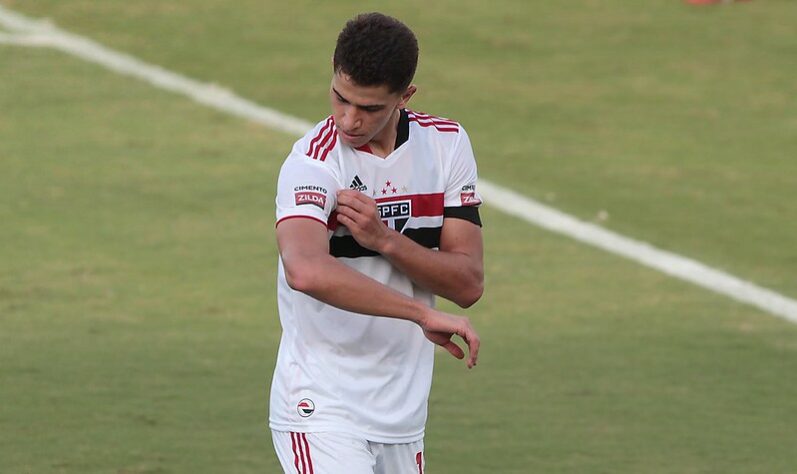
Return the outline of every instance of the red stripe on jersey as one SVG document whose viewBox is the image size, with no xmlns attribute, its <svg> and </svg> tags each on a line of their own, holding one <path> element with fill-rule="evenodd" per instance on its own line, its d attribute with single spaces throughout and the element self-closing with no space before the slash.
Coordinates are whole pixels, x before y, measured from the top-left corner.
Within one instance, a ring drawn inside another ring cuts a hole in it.
<svg viewBox="0 0 797 474">
<path fill-rule="evenodd" d="M 336 130 L 333 130 L 334 134 L 332 141 L 325 149 L 320 157 L 320 161 L 324 162 L 329 152 L 335 147 L 337 139 L 338 134 L 337 134 Z"/>
<path fill-rule="evenodd" d="M 306 433 L 301 433 L 301 437 L 304 443 L 305 448 L 308 462 L 310 470 L 310 474 L 314 474 L 313 464 L 312 463 L 310 449 L 309 444 L 306 437 Z"/>
<path fill-rule="evenodd" d="M 325 122 L 324 126 L 320 130 L 316 136 L 311 140 L 308 150 L 306 153 L 307 156 L 312 157 L 313 155 L 313 150 L 316 144 L 324 135 L 329 127 L 333 125 L 334 121 L 332 116 L 329 116 Z"/>
<path fill-rule="evenodd" d="M 297 445 L 294 432 L 291 432 L 292 449 L 294 454 L 294 458 L 295 460 L 294 464 L 296 468 L 298 474 L 302 474 L 299 468 L 299 456 L 297 450 Z"/>
<path fill-rule="evenodd" d="M 457 122 L 448 119 L 430 115 L 418 112 L 409 112 L 407 117 L 415 117 L 419 119 L 428 121 L 432 121 L 443 124 L 458 125 Z"/>
<path fill-rule="evenodd" d="M 317 147 L 312 157 L 314 159 L 319 159 L 322 153 L 328 153 L 330 146 L 334 146 L 337 137 L 337 133 L 335 125 L 333 124 Z"/>
<path fill-rule="evenodd" d="M 459 126 L 456 124 L 452 124 L 421 120 L 414 118 L 412 118 L 408 121 L 417 123 L 422 126 L 426 127 L 433 126 L 438 129 L 443 128 L 455 130 L 459 130 Z"/>
<path fill-rule="evenodd" d="M 318 222 L 327 227 L 327 223 L 326 223 L 320 219 L 312 216 L 300 215 L 289 215 L 291 216 L 286 216 L 280 219 L 276 222 L 275 227 L 276 227 L 281 223 L 284 221 L 291 219 L 301 218 L 313 220 Z"/>
<path fill-rule="evenodd" d="M 458 132 L 459 128 L 441 126 L 433 123 L 423 123 L 413 119 L 409 119 L 409 122 L 414 122 L 418 124 L 423 127 L 435 127 L 436 130 L 442 132 Z"/>
<path fill-rule="evenodd" d="M 413 114 L 419 116 L 432 118 L 444 120 L 450 120 L 450 119 L 442 117 L 436 116 L 423 112 L 407 109 L 408 114 Z"/>
<path fill-rule="evenodd" d="M 394 196 L 375 199 L 378 204 L 411 200 L 412 204 L 411 213 L 412 217 L 435 217 L 443 215 L 444 207 L 444 193 L 432 193 L 430 194 L 423 194 Z"/>
<path fill-rule="evenodd" d="M 411 114 L 408 114 L 408 118 L 409 122 L 414 122 L 423 127 L 427 127 L 434 126 L 438 131 L 445 132 L 459 132 L 459 125 L 455 122 L 449 120 L 439 119 L 427 116 L 421 117 L 414 113 Z"/>
<path fill-rule="evenodd" d="M 408 118 L 413 121 L 417 121 L 423 123 L 432 123 L 443 126 L 450 126 L 454 127 L 459 125 L 456 122 L 443 120 L 431 119 L 433 118 L 420 117 L 413 115 L 409 115 Z"/>
</svg>

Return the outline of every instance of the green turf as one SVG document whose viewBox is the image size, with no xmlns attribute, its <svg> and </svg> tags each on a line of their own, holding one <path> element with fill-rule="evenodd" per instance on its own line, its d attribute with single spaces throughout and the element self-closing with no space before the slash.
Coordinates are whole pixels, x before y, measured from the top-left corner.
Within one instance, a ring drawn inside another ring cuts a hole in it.
<svg viewBox="0 0 797 474">
<path fill-rule="evenodd" d="M 275 311 L 274 179 L 293 138 L 218 113 L 56 52 L 0 46 L 0 370 L 0 472 L 65 473 L 277 472 L 266 427 L 267 389 L 279 334 Z M 606 225 L 797 295 L 795 264 L 795 151 L 794 38 L 788 25 L 796 10 L 792 2 L 755 2 L 711 9 L 691 9 L 677 2 L 582 2 L 444 3 L 386 8 L 417 27 L 423 49 L 418 108 L 459 118 L 470 129 L 484 175 L 587 218 L 604 208 L 611 215 Z M 443 354 L 438 358 L 426 444 L 429 472 L 537 472 L 768 473 L 797 471 L 791 440 L 797 438 L 797 328 L 745 306 L 542 231 L 485 208 L 487 293 L 471 314 L 485 341 L 479 368 L 471 372 Z M 313 120 L 327 113 L 324 98 L 332 40 L 341 22 L 360 6 L 350 3 L 195 2 L 0 1 L 5 5 L 57 20 L 58 24 L 181 72 L 229 86 L 248 97 Z"/>
<path fill-rule="evenodd" d="M 274 310 L 273 178 L 279 163 L 270 151 L 290 147 L 291 139 L 203 108 L 56 53 L 2 48 L 0 63 L 18 74 L 0 88 L 4 112 L 15 119 L 4 124 L 0 148 L 2 158 L 0 262 L 0 380 L 0 472 L 208 472 L 255 471 L 272 460 L 264 454 L 267 385 L 279 332 Z"/>
</svg>

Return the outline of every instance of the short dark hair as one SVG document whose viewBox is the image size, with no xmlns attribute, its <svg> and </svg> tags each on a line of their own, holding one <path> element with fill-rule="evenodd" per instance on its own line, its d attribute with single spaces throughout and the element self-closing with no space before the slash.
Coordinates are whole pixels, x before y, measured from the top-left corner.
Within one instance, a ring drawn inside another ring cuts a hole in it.
<svg viewBox="0 0 797 474">
<path fill-rule="evenodd" d="M 391 93 L 403 91 L 410 85 L 416 70 L 418 58 L 418 46 L 416 37 L 407 26 L 395 18 L 375 12 L 361 14 L 348 21 L 338 37 L 333 59 L 334 73 L 342 72 L 348 75 L 359 86 L 374 86 L 387 85 Z"/>
</svg>

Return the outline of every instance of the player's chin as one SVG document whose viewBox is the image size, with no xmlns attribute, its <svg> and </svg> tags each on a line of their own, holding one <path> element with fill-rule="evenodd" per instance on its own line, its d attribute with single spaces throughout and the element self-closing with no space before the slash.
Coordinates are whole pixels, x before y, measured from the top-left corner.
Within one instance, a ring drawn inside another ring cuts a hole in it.
<svg viewBox="0 0 797 474">
<path fill-rule="evenodd" d="M 357 135 L 351 135 L 339 130 L 338 132 L 339 136 L 342 142 L 349 146 L 354 147 L 358 147 L 366 144 L 369 140 L 367 136 L 363 134 Z"/>
</svg>

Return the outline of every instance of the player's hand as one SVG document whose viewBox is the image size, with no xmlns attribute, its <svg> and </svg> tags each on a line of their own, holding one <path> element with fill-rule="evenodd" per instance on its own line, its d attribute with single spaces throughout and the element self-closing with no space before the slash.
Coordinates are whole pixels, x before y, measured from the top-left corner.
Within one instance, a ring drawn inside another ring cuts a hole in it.
<svg viewBox="0 0 797 474">
<path fill-rule="evenodd" d="M 377 208 L 376 201 L 358 191 L 352 190 L 342 190 L 337 192 L 337 218 L 339 223 L 347 227 L 356 241 L 363 247 L 379 252 L 382 246 L 390 236 L 391 230 L 381 221 Z"/>
<path fill-rule="evenodd" d="M 464 340 L 468 347 L 468 368 L 472 368 L 476 365 L 477 361 L 480 344 L 480 339 L 477 333 L 471 324 L 468 318 L 454 315 L 430 309 L 429 313 L 419 322 L 427 338 L 434 343 L 443 347 L 456 358 L 463 359 L 465 355 L 463 349 L 450 339 L 455 334 L 459 336 Z"/>
</svg>

